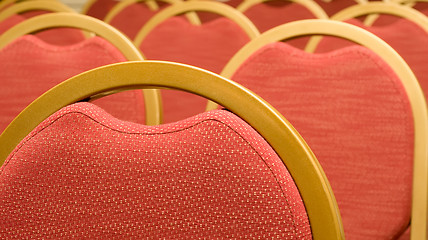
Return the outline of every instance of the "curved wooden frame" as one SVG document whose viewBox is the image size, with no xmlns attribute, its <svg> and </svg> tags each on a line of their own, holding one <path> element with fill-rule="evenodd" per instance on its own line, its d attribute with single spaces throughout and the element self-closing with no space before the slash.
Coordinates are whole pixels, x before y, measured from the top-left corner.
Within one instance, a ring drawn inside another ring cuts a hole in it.
<svg viewBox="0 0 428 240">
<path fill-rule="evenodd" d="M 1 49 L 18 37 L 41 30 L 49 28 L 62 27 L 78 28 L 92 32 L 107 40 L 113 45 L 118 48 L 120 52 L 124 55 L 127 60 L 132 61 L 140 61 L 144 59 L 138 49 L 134 46 L 130 40 L 117 30 L 109 25 L 97 19 L 80 14 L 70 13 L 51 13 L 35 17 L 27 20 L 16 25 L 0 35 L 0 49 Z M 144 95 L 146 114 L 146 124 L 152 125 L 160 124 L 162 119 L 162 110 L 159 90 L 149 89 L 144 89 Z"/>
<path fill-rule="evenodd" d="M 357 17 L 366 15 L 373 16 L 373 14 L 387 14 L 407 19 L 407 20 L 411 21 L 423 29 L 428 33 L 428 17 L 416 10 L 410 7 L 394 3 L 382 2 L 371 2 L 366 4 L 360 5 L 356 5 L 346 8 L 332 16 L 330 19 L 332 20 L 343 21 Z M 311 38 L 307 45 L 305 49 L 310 52 L 314 52 L 317 46 L 321 40 L 321 38 Z"/>
<path fill-rule="evenodd" d="M 424 95 L 415 76 L 407 64 L 395 50 L 378 37 L 371 33 L 353 25 L 337 21 L 329 20 L 303 20 L 282 25 L 272 29 L 262 34 L 259 38 L 255 39 L 247 44 L 237 53 L 232 58 L 222 71 L 221 75 L 229 79 L 242 63 L 252 54 L 259 49 L 267 44 L 301 36 L 312 35 L 329 35 L 344 38 L 366 47 L 374 52 L 382 58 L 391 67 L 401 80 L 409 97 L 414 119 L 415 142 L 414 151 L 414 166 L 412 202 L 412 230 L 411 228 L 412 239 L 427 239 L 428 206 L 428 111 Z M 207 107 L 208 110 L 217 107 L 212 102 Z"/>
<path fill-rule="evenodd" d="M 142 42 L 153 29 L 162 22 L 169 18 L 183 13 L 197 11 L 201 11 L 212 12 L 228 18 L 236 23 L 245 31 L 248 36 L 252 39 L 256 37 L 260 34 L 254 24 L 244 15 L 240 12 L 233 8 L 225 4 L 220 3 L 216 2 L 200 1 L 191 1 L 173 5 L 164 9 L 151 18 L 139 31 L 134 39 L 134 43 L 136 46 L 140 46 Z"/>
<path fill-rule="evenodd" d="M 8 155 L 23 138 L 43 120 L 61 108 L 75 102 L 106 91 L 115 90 L 156 87 L 182 90 L 202 96 L 217 102 L 225 106 L 252 126 L 262 135 L 283 160 L 296 183 L 304 201 L 308 214 L 314 239 L 343 239 L 343 232 L 340 217 L 335 199 L 327 179 L 316 158 L 302 138 L 283 116 L 258 96 L 236 83 L 211 72 L 192 66 L 176 63 L 157 61 L 145 61 L 141 62 L 129 62 L 113 64 L 83 73 L 63 82 L 47 92 L 27 107 L 6 129 L 0 137 L 0 161 L 4 162 Z M 111 76 L 107 80 L 105 76 Z"/>
<path fill-rule="evenodd" d="M 24 12 L 34 10 L 44 10 L 54 12 L 66 12 L 75 13 L 75 11 L 71 8 L 65 5 L 60 2 L 48 0 L 36 0 L 32 1 L 27 1 L 18 3 L 11 6 L 0 12 L 0 22 L 6 19 L 15 14 L 23 13 Z"/>
<path fill-rule="evenodd" d="M 286 0 L 294 3 L 299 4 L 307 8 L 316 18 L 321 19 L 329 19 L 329 17 L 326 13 L 315 1 L 311 0 Z M 241 4 L 236 7 L 237 10 L 243 13 L 251 7 L 257 4 L 258 4 L 270 1 L 271 0 L 244 0 Z"/>
<path fill-rule="evenodd" d="M 122 11 L 127 7 L 133 4 L 143 2 L 147 5 L 150 10 L 155 11 L 159 10 L 159 6 L 157 5 L 156 0 L 123 0 L 117 4 L 109 11 L 104 19 L 104 22 L 109 23 Z M 186 14 L 186 16 L 193 25 L 200 25 L 201 23 L 200 19 L 198 17 L 195 13 L 191 12 L 190 12 Z M 159 0 L 157 1 L 162 1 L 167 3 L 174 4 L 182 3 L 182 1 L 180 0 Z"/>
</svg>

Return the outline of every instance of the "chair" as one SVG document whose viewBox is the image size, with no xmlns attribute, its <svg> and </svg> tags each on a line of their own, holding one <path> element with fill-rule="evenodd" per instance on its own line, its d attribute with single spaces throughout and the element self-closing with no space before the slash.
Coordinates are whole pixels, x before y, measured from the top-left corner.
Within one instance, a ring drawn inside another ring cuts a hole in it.
<svg viewBox="0 0 428 240">
<path fill-rule="evenodd" d="M 32 17 L 43 14 L 51 12 L 75 12 L 74 10 L 65 5 L 61 3 L 56 1 L 46 0 L 34 0 L 32 1 L 27 1 L 21 2 L 14 4 L 0 12 L 0 35 L 4 32 L 15 25 Z M 66 45 L 76 43 L 84 39 L 83 33 L 75 29 L 61 29 L 57 28 L 55 29 L 51 29 L 35 34 L 40 38 L 47 42 L 54 44 L 61 45 Z"/>
<path fill-rule="evenodd" d="M 215 2 L 193 1 L 173 5 L 161 11 L 149 20 L 139 32 L 134 39 L 134 43 L 144 54 L 147 59 L 156 60 L 164 60 L 178 62 L 197 66 L 215 72 L 219 73 L 232 55 L 236 52 L 247 42 L 259 34 L 255 26 L 242 14 L 229 6 Z M 177 121 L 204 111 L 206 100 L 186 93 L 168 90 L 162 90 L 165 123 Z M 197 11 L 212 12 L 223 17 L 200 25 L 193 25 L 184 18 L 176 15 L 187 13 L 192 13 Z"/>
<path fill-rule="evenodd" d="M 180 0 L 166 0 L 162 1 L 146 0 L 125 0 L 120 2 L 111 9 L 103 20 L 106 22 L 120 30 L 125 34 L 131 39 L 134 39 L 139 30 L 143 27 L 146 22 L 158 12 L 171 4 L 180 3 Z"/>
<path fill-rule="evenodd" d="M 82 72 L 102 65 L 129 60 L 142 60 L 141 54 L 125 36 L 110 26 L 96 19 L 82 15 L 67 13 L 51 13 L 32 18 L 15 26 L 0 36 L 0 58 L 2 62 L 0 76 L 3 93 L 0 101 L 1 131 L 5 128 L 22 109 L 45 91 L 64 80 Z M 161 112 L 158 92 L 154 90 L 146 90 L 143 103 L 142 95 L 139 91 L 125 92 L 96 102 L 114 115 L 127 120 L 152 124 L 158 124 L 161 120 Z M 93 32 L 99 36 L 88 39 L 80 43 L 68 46 L 57 46 L 46 43 L 31 35 L 26 34 L 54 27 L 66 27 L 77 28 Z"/>
<path fill-rule="evenodd" d="M 292 123 L 311 147 L 325 171 L 337 200 L 343 221 L 346 239 L 396 239 L 405 231 L 411 219 L 412 239 L 427 239 L 427 170 L 428 129 L 427 108 L 424 96 L 413 73 L 401 57 L 388 45 L 374 35 L 355 26 L 337 21 L 323 20 L 303 20 L 282 25 L 264 33 L 244 46 L 231 60 L 226 66 L 221 75 L 236 81 L 258 94 L 272 105 Z M 312 34 L 338 36 L 364 46 L 354 46 L 323 54 L 313 54 L 304 52 L 279 41 Z"/>
<path fill-rule="evenodd" d="M 67 80 L 44 94 L 25 109 L 13 122 L 0 137 L 0 160 L 6 159 L 0 171 L 0 218 L 4 224 L 0 225 L 2 237 L 35 236 L 90 238 L 96 237 L 177 238 L 260 238 L 271 237 L 289 239 L 344 239 L 337 208 L 326 178 L 309 148 L 289 123 L 263 100 L 235 83 L 207 71 L 176 63 L 146 61 L 120 63 L 92 70 Z M 117 120 L 91 104 L 85 103 L 70 104 L 112 90 L 154 87 L 179 89 L 201 95 L 226 106 L 228 111 L 218 110 L 198 115 L 180 122 L 156 126 L 146 126 Z M 24 156 L 27 151 L 35 153 L 46 144 L 40 157 Z M 29 194 L 21 195 L 26 183 L 33 186 Z M 30 164 L 32 170 L 17 166 L 25 162 Z M 47 155 L 56 151 L 55 160 Z"/>
</svg>

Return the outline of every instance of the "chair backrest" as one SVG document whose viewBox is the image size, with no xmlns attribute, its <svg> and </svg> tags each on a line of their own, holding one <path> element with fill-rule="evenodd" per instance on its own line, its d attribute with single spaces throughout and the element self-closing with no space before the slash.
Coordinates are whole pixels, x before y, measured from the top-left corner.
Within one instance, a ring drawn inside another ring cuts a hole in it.
<svg viewBox="0 0 428 240">
<path fill-rule="evenodd" d="M 1 234 L 8 234 L 47 234 L 51 237 L 62 234 L 76 237 L 117 236 L 176 238 L 264 238 L 268 236 L 277 238 L 312 239 L 344 239 L 338 209 L 327 180 L 308 146 L 294 129 L 279 113 L 260 98 L 236 83 L 204 70 L 176 63 L 144 61 L 121 63 L 95 69 L 67 80 L 46 93 L 26 108 L 0 136 L 0 159 L 7 159 L 0 171 L 0 217 L 3 221 Z M 226 106 L 229 111 L 220 110 L 202 114 L 180 122 L 150 127 L 117 120 L 91 105 L 79 103 L 54 112 L 67 105 L 111 90 L 154 87 L 179 89 L 200 95 Z M 46 145 L 45 154 L 32 153 L 40 157 L 23 156 L 37 146 Z M 20 191 L 27 191 L 24 182 L 35 185 L 25 198 Z M 16 166 L 24 162 L 29 163 L 34 174 L 27 174 L 28 168 Z M 56 151 L 57 159 L 46 157 Z M 24 181 L 9 181 L 17 177 Z M 43 181 L 46 185 L 41 186 L 37 180 Z M 21 212 L 14 211 L 19 204 Z M 46 174 L 46 179 L 36 173 Z M 27 219 L 18 223 L 17 219 Z"/>
<path fill-rule="evenodd" d="M 391 47 L 371 33 L 349 24 L 327 20 L 305 20 L 283 25 L 268 31 L 249 43 L 234 56 L 221 74 L 247 87 L 267 100 L 291 122 L 310 145 L 323 167 L 335 193 L 342 216 L 346 237 L 352 239 L 390 239 L 399 236 L 407 227 L 412 217 L 412 234 L 415 239 L 425 239 L 427 218 L 427 171 L 428 127 L 427 106 L 422 92 L 413 73 L 405 62 Z M 364 46 L 356 46 L 324 54 L 316 54 L 306 53 L 278 41 L 305 35 L 331 35 L 345 38 Z"/>
<path fill-rule="evenodd" d="M 197 1 L 191 1 L 173 5 L 161 11 L 150 19 L 139 32 L 134 40 L 134 44 L 141 49 L 147 59 L 173 61 L 193 65 L 215 72 L 219 73 L 230 58 L 246 43 L 251 39 L 257 36 L 259 33 L 255 26 L 243 14 L 229 6 L 217 2 Z M 162 90 L 162 94 L 164 111 L 164 122 L 170 122 L 182 119 L 204 111 L 206 100 L 186 93 L 168 90 Z M 223 17 L 200 25 L 192 25 L 187 19 L 176 15 L 198 11 L 213 12 Z"/>
<path fill-rule="evenodd" d="M 126 37 L 115 29 L 99 20 L 82 15 L 65 13 L 54 13 L 35 17 L 15 26 L 0 36 L 0 56 L 3 62 L 0 73 L 3 93 L 1 100 L 2 104 L 1 113 L 1 132 L 22 109 L 45 91 L 70 77 L 90 69 L 103 65 L 130 60 L 138 61 L 143 59 L 140 53 Z M 147 90 L 144 94 L 144 108 L 140 91 L 125 92 L 113 97 L 101 100 L 96 104 L 102 104 L 113 114 L 120 118 L 141 122 L 145 120 L 147 124 L 158 124 L 161 120 L 161 112 L 158 91 L 154 90 Z M 99 36 L 89 39 L 78 44 L 67 46 L 57 46 L 46 43 L 35 37 L 25 34 L 53 27 L 68 27 L 77 28 L 93 32 Z M 144 118 L 144 109 L 147 112 Z"/>
<path fill-rule="evenodd" d="M 115 27 L 120 30 L 130 38 L 130 39 L 134 39 L 139 30 L 143 27 L 146 22 L 158 12 L 171 4 L 180 3 L 182 0 L 165 0 L 161 1 L 147 0 L 125 0 L 120 2 L 111 9 L 104 19 L 104 21 Z"/>
</svg>

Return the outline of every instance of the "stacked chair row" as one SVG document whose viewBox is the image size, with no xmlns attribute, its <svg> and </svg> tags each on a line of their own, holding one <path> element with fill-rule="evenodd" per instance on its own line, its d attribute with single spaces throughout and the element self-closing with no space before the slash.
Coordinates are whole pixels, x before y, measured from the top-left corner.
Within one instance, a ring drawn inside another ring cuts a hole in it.
<svg viewBox="0 0 428 240">
<path fill-rule="evenodd" d="M 16 2 L 7 0 L 0 3 L 0 58 L 4 58 L 0 78 L 3 94 L 0 100 L 0 161 L 4 161 L 0 174 L 0 218 L 5 222 L 0 233 L 2 237 L 22 238 L 26 236 L 90 238 L 95 237 L 208 238 L 361 239 L 427 239 L 428 197 L 428 117 L 425 95 L 428 90 L 428 80 L 425 71 L 428 35 L 428 19 L 424 14 L 424 5 L 411 2 L 396 3 L 336 1 L 330 3 L 309 1 L 232 1 L 228 2 L 167 0 L 163 1 L 107 0 L 89 1 L 83 11 L 94 18 L 76 13 L 55 0 L 39 0 Z"/>
</svg>

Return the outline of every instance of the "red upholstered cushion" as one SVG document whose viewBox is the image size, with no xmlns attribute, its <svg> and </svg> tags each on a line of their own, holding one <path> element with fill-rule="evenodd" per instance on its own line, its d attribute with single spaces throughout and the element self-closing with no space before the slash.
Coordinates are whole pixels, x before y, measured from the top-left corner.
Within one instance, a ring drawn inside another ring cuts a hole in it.
<svg viewBox="0 0 428 240">
<path fill-rule="evenodd" d="M 398 239 L 399 240 L 410 240 L 410 226 Z"/>
<path fill-rule="evenodd" d="M 355 46 L 326 54 L 309 54 L 282 43 L 275 43 L 266 46 L 255 53 L 241 66 L 232 79 L 254 91 L 269 102 L 285 116 L 302 135 L 314 152 L 326 173 L 336 197 L 342 216 L 346 239 L 392 239 L 402 233 L 408 225 L 410 217 L 413 153 L 413 122 L 411 108 L 402 84 L 392 70 L 372 52 L 360 46 Z"/>
<path fill-rule="evenodd" d="M 110 24 L 120 30 L 125 34 L 131 39 L 134 39 L 139 30 L 143 27 L 146 22 L 158 12 L 169 5 L 165 2 L 157 1 L 158 7 L 159 5 L 159 10 L 155 11 L 150 10 L 147 5 L 143 2 L 132 4 L 125 8 L 119 13 L 111 20 Z"/>
<path fill-rule="evenodd" d="M 353 19 L 348 21 L 353 24 L 363 28 L 373 33 L 385 41 L 399 53 L 408 64 L 417 77 L 422 88 L 426 96 L 428 96 L 428 68 L 426 67 L 428 52 L 428 34 L 420 27 L 408 20 L 404 19 L 400 19 L 389 25 L 378 27 L 377 26 L 371 27 L 366 27 L 358 20 Z M 341 41 L 330 38 L 325 38 L 320 44 L 316 52 L 325 52 L 353 44 L 349 42 Z"/>
<path fill-rule="evenodd" d="M 230 20 L 225 18 L 219 18 L 199 26 L 191 25 L 185 18 L 179 17 L 173 17 L 163 22 L 152 31 L 139 47 L 148 59 L 161 60 L 165 60 L 189 64 L 218 73 L 219 73 L 228 61 L 249 39 L 245 33 L 237 24 Z M 162 93 L 164 112 L 164 118 L 165 122 L 170 122 L 177 121 L 201 112 L 205 110 L 206 100 L 200 97 L 186 93 L 169 90 L 164 90 Z"/>
<path fill-rule="evenodd" d="M 120 121 L 111 117 L 98 107 L 88 103 L 79 103 L 65 108 L 54 114 L 32 131 L 14 150 L 0 170 L 0 233 L 2 237 L 67 238 L 164 238 L 168 239 L 221 238 L 247 238 L 312 239 L 305 209 L 295 185 L 285 166 L 263 138 L 242 120 L 228 111 L 218 110 L 202 114 L 180 122 L 157 126 L 147 126 Z"/>
<path fill-rule="evenodd" d="M 67 46 L 56 46 L 48 44 L 31 35 L 27 35 L 19 38 L 4 48 L 0 50 L 0 84 L 2 89 L 2 93 L 0 99 L 0 132 L 29 104 L 39 96 L 52 87 L 73 76 L 96 67 L 125 60 L 121 53 L 109 43 L 98 37 L 92 38 L 78 44 Z M 141 91 L 135 91 L 131 92 L 126 92 L 96 101 L 114 115 L 125 119 L 140 122 L 144 122 L 144 117 L 141 111 L 144 107 L 141 102 L 142 95 Z"/>
</svg>

